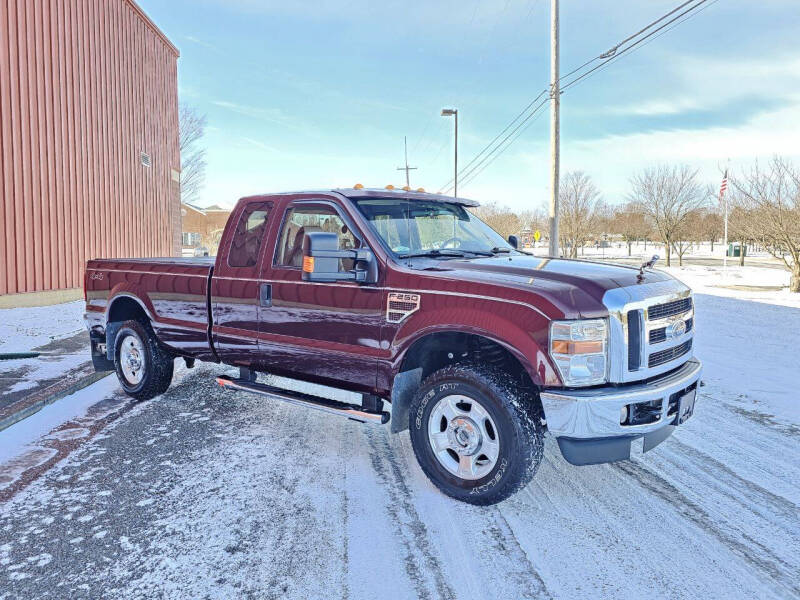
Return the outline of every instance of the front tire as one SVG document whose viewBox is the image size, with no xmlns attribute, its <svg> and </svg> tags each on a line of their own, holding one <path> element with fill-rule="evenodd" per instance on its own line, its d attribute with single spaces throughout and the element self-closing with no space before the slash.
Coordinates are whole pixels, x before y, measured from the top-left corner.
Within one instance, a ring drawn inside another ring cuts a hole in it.
<svg viewBox="0 0 800 600">
<path fill-rule="evenodd" d="M 158 345 L 156 338 L 150 327 L 137 321 L 132 320 L 124 322 L 116 335 L 114 361 L 116 373 L 121 386 L 128 395 L 138 400 L 147 400 L 166 392 L 171 382 L 173 374 L 174 359 Z"/>
<path fill-rule="evenodd" d="M 410 437 L 417 460 L 428 478 L 444 493 L 456 499 L 478 505 L 489 505 L 502 501 L 529 483 L 535 474 L 543 455 L 543 430 L 532 393 L 511 381 L 511 377 L 502 370 L 480 365 L 451 365 L 431 374 L 422 384 L 411 402 L 409 418 Z"/>
</svg>

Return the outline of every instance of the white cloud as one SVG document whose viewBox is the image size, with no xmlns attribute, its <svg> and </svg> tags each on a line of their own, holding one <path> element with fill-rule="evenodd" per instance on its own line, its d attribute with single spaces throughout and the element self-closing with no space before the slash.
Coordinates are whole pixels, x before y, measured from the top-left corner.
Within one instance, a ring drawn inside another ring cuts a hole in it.
<svg viewBox="0 0 800 600">
<path fill-rule="evenodd" d="M 759 114 L 740 126 L 734 127 L 713 127 L 705 129 L 678 129 L 623 135 L 616 135 L 590 140 L 576 142 L 566 152 L 593 158 L 600 152 L 624 164 L 638 164 L 650 162 L 709 160 L 720 160 L 728 157 L 745 158 L 775 154 L 800 156 L 800 102 L 774 111 Z"/>
<path fill-rule="evenodd" d="M 682 56 L 664 62 L 668 71 L 662 76 L 670 85 L 660 86 L 658 94 L 621 106 L 607 106 L 604 111 L 613 114 L 624 114 L 642 116 L 674 115 L 695 110 L 713 110 L 737 100 L 761 97 L 768 91 L 771 99 L 795 100 L 800 99 L 800 59 L 793 56 L 772 58 L 768 60 L 738 60 Z"/>
<path fill-rule="evenodd" d="M 677 98 L 673 99 L 664 99 L 656 100 L 620 107 L 612 107 L 609 112 L 620 114 L 643 116 L 651 116 L 674 115 L 702 108 L 704 107 L 697 99 L 689 98 Z"/>
</svg>

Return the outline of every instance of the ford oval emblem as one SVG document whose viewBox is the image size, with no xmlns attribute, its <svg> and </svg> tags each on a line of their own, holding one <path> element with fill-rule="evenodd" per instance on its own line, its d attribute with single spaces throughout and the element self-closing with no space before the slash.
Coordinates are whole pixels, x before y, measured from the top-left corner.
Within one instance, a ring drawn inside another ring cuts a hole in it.
<svg viewBox="0 0 800 600">
<path fill-rule="evenodd" d="M 666 329 L 666 334 L 667 338 L 672 339 L 679 337 L 686 333 L 686 324 L 684 320 L 679 320 L 670 324 Z"/>
</svg>

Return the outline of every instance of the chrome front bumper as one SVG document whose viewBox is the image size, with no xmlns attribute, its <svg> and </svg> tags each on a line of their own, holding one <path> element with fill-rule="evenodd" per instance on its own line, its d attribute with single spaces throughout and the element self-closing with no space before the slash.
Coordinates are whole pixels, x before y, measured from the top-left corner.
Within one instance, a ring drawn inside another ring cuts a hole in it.
<svg viewBox="0 0 800 600">
<path fill-rule="evenodd" d="M 632 440 L 644 437 L 644 450 L 649 450 L 669 436 L 674 428 L 674 415 L 669 414 L 670 397 L 687 389 L 698 383 L 702 373 L 702 366 L 699 360 L 691 359 L 674 371 L 647 382 L 578 390 L 547 390 L 540 393 L 548 429 L 558 440 L 564 457 L 574 464 L 588 464 L 628 458 Z M 659 401 L 661 405 L 660 415 L 654 422 L 637 425 L 621 425 L 621 412 L 624 407 L 633 404 Z M 574 448 L 585 448 L 588 452 L 573 453 Z M 572 461 L 569 454 L 574 454 Z"/>
</svg>

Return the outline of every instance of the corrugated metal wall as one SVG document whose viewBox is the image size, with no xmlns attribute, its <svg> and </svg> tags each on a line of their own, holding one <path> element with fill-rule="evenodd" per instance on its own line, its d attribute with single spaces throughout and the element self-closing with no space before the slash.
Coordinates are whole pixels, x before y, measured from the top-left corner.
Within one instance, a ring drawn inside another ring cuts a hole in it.
<svg viewBox="0 0 800 600">
<path fill-rule="evenodd" d="M 84 262 L 89 258 L 102 257 L 175 255 L 180 249 L 179 185 L 172 170 L 179 170 L 177 86 L 177 51 L 131 0 L 0 0 L 0 273 L 0 294 L 81 287 Z M 142 166 L 141 152 L 150 155 L 152 167 Z"/>
</svg>

